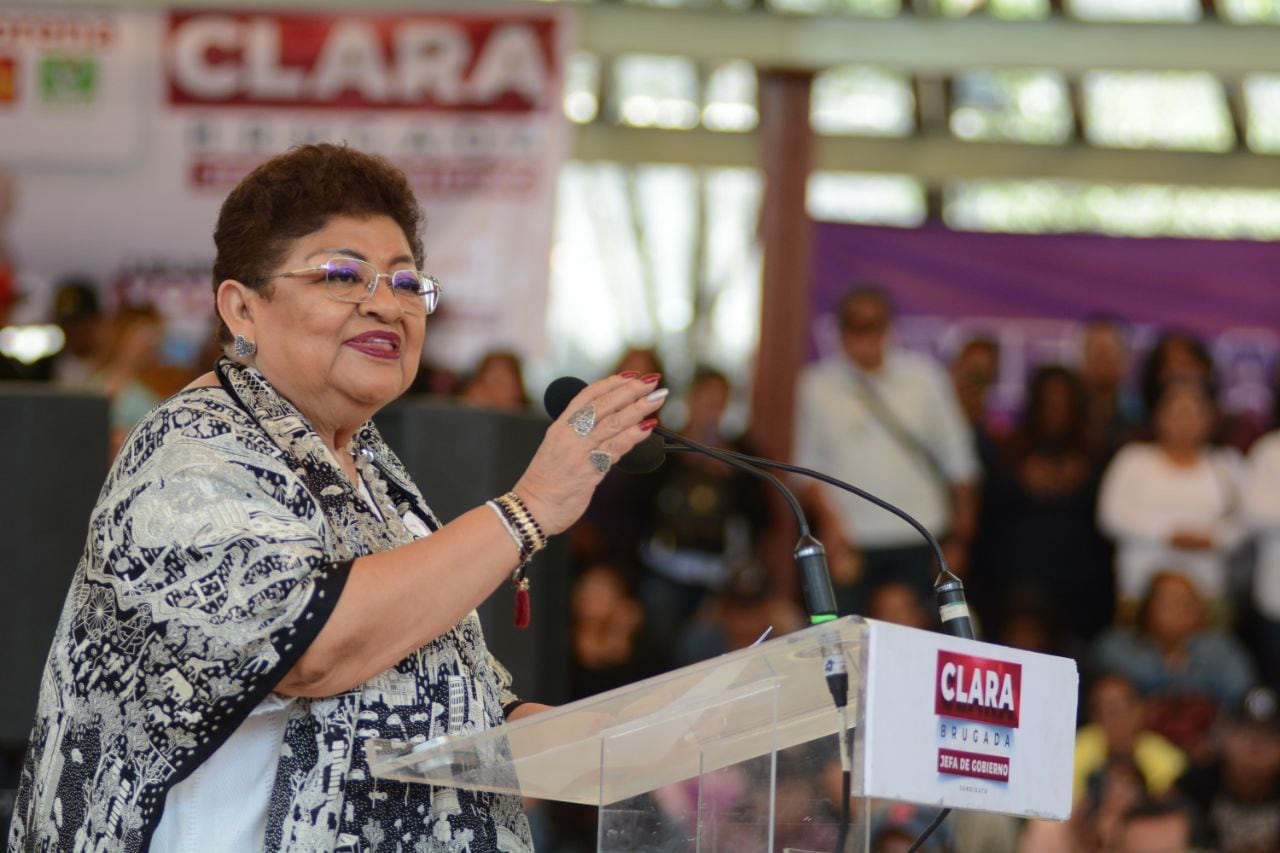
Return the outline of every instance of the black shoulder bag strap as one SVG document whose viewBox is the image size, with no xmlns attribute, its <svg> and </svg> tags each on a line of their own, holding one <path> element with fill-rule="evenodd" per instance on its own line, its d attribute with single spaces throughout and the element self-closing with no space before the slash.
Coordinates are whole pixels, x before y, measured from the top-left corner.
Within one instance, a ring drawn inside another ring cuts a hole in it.
<svg viewBox="0 0 1280 853">
<path fill-rule="evenodd" d="M 923 462 L 928 472 L 943 488 L 944 494 L 949 505 L 951 501 L 950 481 L 939 459 L 927 445 L 907 428 L 892 410 L 867 378 L 861 371 L 854 369 L 853 373 L 855 393 L 875 420 L 883 427 L 896 442 L 910 454 Z"/>
</svg>

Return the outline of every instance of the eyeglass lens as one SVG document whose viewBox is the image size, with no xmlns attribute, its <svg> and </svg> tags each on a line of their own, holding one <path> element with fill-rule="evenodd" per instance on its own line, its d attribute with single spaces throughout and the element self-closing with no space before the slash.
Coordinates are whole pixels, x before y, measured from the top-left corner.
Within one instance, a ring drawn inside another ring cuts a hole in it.
<svg viewBox="0 0 1280 853">
<path fill-rule="evenodd" d="M 329 292 L 340 301 L 361 302 L 369 298 L 373 292 L 373 283 L 380 274 L 372 264 L 352 258 L 334 257 L 326 261 L 322 267 Z M 388 276 L 391 291 L 414 311 L 434 312 L 439 296 L 438 285 L 434 279 L 417 270 L 396 270 Z"/>
</svg>

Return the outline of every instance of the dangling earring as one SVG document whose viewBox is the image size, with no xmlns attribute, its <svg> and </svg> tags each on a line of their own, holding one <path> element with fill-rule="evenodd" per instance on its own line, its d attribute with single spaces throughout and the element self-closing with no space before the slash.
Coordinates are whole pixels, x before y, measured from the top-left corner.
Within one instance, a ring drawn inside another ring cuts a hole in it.
<svg viewBox="0 0 1280 853">
<path fill-rule="evenodd" d="M 255 354 L 257 350 L 256 344 L 250 340 L 241 335 L 236 335 L 234 339 L 233 346 L 234 353 L 236 357 L 241 359 L 249 357 Z"/>
</svg>

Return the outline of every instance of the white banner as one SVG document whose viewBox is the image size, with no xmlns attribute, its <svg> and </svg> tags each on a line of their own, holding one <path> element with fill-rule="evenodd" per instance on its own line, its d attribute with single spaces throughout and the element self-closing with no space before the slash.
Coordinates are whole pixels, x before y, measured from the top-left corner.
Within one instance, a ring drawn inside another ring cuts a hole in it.
<svg viewBox="0 0 1280 853">
<path fill-rule="evenodd" d="M 169 13 L 0 10 L 0 162 L 16 184 L 14 211 L 0 225 L 0 239 L 14 254 L 19 289 L 39 298 L 57 278 L 74 273 L 90 274 L 115 298 L 156 301 L 163 313 L 183 321 L 193 343 L 202 340 L 212 309 L 208 273 L 212 258 L 212 232 L 220 202 L 241 176 L 268 157 L 304 141 L 338 141 L 388 156 L 409 174 L 427 214 L 426 265 L 445 287 L 442 309 L 428 330 L 428 349 L 441 362 L 464 367 L 490 347 L 513 348 L 533 358 L 543 353 L 545 307 L 555 183 L 568 139 L 560 101 L 570 22 L 563 10 L 537 7 L 392 14 L 338 14 L 177 11 Z M 25 310 L 31 316 L 43 302 L 36 297 Z"/>
</svg>

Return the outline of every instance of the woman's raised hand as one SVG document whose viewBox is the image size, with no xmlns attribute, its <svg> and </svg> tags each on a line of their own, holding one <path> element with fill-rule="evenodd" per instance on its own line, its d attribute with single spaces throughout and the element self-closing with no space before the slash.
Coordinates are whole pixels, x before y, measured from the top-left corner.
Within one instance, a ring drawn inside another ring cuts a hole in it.
<svg viewBox="0 0 1280 853">
<path fill-rule="evenodd" d="M 563 532 L 581 516 L 609 466 L 649 435 L 657 420 L 651 417 L 665 402 L 668 390 L 657 388 L 659 373 L 636 378 L 633 374 L 620 374 L 592 383 L 575 396 L 558 419 L 552 423 L 532 461 L 514 488 L 548 536 Z"/>
</svg>

